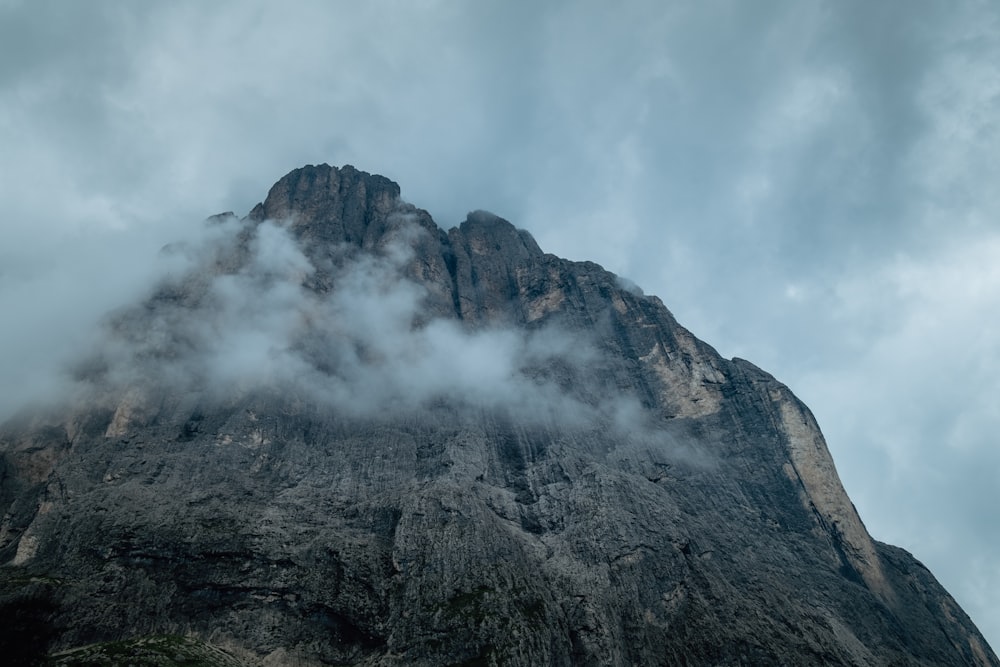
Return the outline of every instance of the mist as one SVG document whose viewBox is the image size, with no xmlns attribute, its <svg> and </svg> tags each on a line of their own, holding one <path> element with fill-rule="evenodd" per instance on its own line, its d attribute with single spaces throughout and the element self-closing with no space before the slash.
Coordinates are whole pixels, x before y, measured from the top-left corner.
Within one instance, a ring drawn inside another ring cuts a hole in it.
<svg viewBox="0 0 1000 667">
<path fill-rule="evenodd" d="M 93 303 L 82 330 L 71 337 L 75 345 L 44 363 L 46 381 L 20 402 L 38 405 L 71 402 L 74 410 L 153 404 L 163 396 L 196 396 L 207 409 L 264 391 L 314 405 L 347 419 L 378 421 L 416 417 L 443 407 L 463 419 L 487 413 L 508 415 L 525 425 L 542 425 L 566 431 L 600 429 L 613 433 L 625 447 L 676 448 L 676 437 L 659 428 L 656 417 L 631 394 L 610 395 L 602 389 L 603 354 L 593 331 L 569 330 L 554 323 L 536 328 L 508 326 L 473 327 L 454 316 L 429 316 L 429 287 L 409 277 L 408 269 L 429 232 L 405 218 L 410 207 L 402 205 L 386 241 L 374 252 L 343 243 L 308 253 L 295 233 L 293 221 L 256 221 L 228 216 L 211 218 L 186 239 L 175 240 L 157 251 L 144 274 L 132 272 L 132 286 L 116 295 L 122 302 L 98 317 Z"/>
<path fill-rule="evenodd" d="M 73 388 L 67 377 L 67 368 L 81 361 L 104 336 L 103 321 L 110 311 L 144 298 L 159 281 L 188 267 L 191 259 L 159 251 L 169 239 L 185 238 L 191 246 L 200 246 L 213 231 L 195 220 L 191 222 L 166 221 L 160 225 L 78 230 L 62 235 L 11 236 L 12 243 L 0 252 L 0 312 L 4 313 L 0 336 L 0 378 L 0 422 L 26 406 L 42 402 L 52 403 L 66 399 Z"/>
</svg>

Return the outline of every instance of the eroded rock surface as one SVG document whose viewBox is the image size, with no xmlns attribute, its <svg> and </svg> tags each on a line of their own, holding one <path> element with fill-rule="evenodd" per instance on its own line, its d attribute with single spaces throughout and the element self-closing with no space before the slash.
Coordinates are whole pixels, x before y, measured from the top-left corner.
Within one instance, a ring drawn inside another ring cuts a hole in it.
<svg viewBox="0 0 1000 667">
<path fill-rule="evenodd" d="M 956 603 L 912 555 L 871 539 L 843 489 L 815 419 L 784 385 L 746 361 L 725 359 L 678 324 L 657 297 L 644 296 L 595 264 L 571 262 L 544 253 L 527 233 L 481 210 L 446 233 L 425 212 L 399 201 L 399 186 L 382 177 L 321 165 L 292 171 L 244 221 L 215 220 L 237 226 L 228 245 L 108 324 L 116 354 L 88 365 L 80 386 L 94 388 L 72 405 L 26 413 L 0 429 L 0 637 L 6 650 L 24 660 L 89 644 L 188 635 L 248 664 L 466 665 L 1000 665 L 995 654 Z M 244 283 L 281 317 L 254 329 L 288 336 L 260 358 L 282 362 L 251 376 L 206 361 L 231 351 L 240 319 L 212 319 Z M 265 234 L 286 234 L 302 254 L 280 264 L 261 250 Z M 112 365 L 124 356 L 154 373 L 128 375 Z"/>
</svg>

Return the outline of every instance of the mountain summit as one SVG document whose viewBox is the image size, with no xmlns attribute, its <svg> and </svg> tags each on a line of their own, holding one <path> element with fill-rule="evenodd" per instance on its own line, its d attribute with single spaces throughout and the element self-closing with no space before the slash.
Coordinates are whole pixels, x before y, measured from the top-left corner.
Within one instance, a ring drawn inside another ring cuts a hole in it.
<svg viewBox="0 0 1000 667">
<path fill-rule="evenodd" d="M 216 215 L 204 245 L 168 247 L 185 265 L 142 301 L 108 316 L 104 339 L 73 368 L 73 399 L 27 411 L 0 427 L 0 644 L 17 663 L 46 658 L 58 664 L 176 664 L 360 665 L 1000 665 L 979 631 L 932 575 L 907 552 L 872 539 L 843 489 L 815 418 L 785 385 L 745 360 L 726 360 L 678 324 L 662 302 L 590 262 L 572 262 L 544 253 L 529 234 L 490 212 L 475 211 L 459 227 L 444 231 L 424 211 L 402 201 L 396 183 L 358 170 L 323 165 L 300 168 L 283 177 L 245 219 Z"/>
</svg>

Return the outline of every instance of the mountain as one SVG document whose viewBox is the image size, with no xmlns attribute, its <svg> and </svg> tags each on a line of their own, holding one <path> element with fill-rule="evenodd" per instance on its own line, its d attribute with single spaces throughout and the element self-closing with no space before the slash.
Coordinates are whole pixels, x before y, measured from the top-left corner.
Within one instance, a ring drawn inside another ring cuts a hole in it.
<svg viewBox="0 0 1000 667">
<path fill-rule="evenodd" d="M 108 315 L 103 339 L 72 370 L 72 391 L 58 404 L 26 410 L 0 427 L 0 649 L 15 664 L 47 659 L 54 664 L 470 665 L 1000 665 L 981 633 L 926 568 L 905 551 L 872 539 L 843 489 L 815 418 L 785 385 L 745 360 L 724 358 L 677 323 L 662 302 L 592 263 L 568 261 L 543 252 L 528 233 L 482 210 L 446 233 L 425 212 L 402 201 L 396 183 L 358 170 L 321 165 L 292 170 L 244 220 L 228 213 L 208 219 L 204 242 L 163 249 L 175 269 L 144 301 Z"/>
</svg>

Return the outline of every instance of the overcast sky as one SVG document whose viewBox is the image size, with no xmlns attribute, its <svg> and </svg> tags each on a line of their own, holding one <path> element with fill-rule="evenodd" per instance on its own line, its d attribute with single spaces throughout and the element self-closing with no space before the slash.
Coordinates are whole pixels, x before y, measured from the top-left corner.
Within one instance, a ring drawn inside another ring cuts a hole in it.
<svg viewBox="0 0 1000 667">
<path fill-rule="evenodd" d="M 134 297 L 157 268 L 151 259 L 163 242 L 192 235 L 203 217 L 229 209 L 244 216 L 282 174 L 306 163 L 351 164 L 399 181 L 405 199 L 428 210 L 445 229 L 460 222 L 470 209 L 489 209 L 531 232 L 545 251 L 597 262 L 661 297 L 681 322 L 728 357 L 746 357 L 786 383 L 815 411 L 851 498 L 874 536 L 913 551 L 965 607 L 995 648 L 1000 647 L 1000 163 L 1000 7 L 992 1 L 702 0 L 687 2 L 325 2 L 63 2 L 0 0 L 0 416 L 25 397 L 46 394 L 56 363 L 74 354 L 103 310 Z"/>
</svg>

